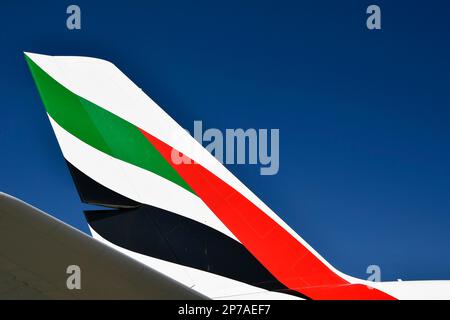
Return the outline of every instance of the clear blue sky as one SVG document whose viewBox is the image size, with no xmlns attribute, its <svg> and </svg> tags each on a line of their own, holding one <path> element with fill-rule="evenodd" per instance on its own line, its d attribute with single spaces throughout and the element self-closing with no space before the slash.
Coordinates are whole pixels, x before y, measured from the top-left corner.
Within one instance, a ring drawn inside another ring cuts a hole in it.
<svg viewBox="0 0 450 320">
<path fill-rule="evenodd" d="M 183 126 L 192 130 L 194 120 L 202 120 L 205 127 L 228 128 L 280 128 L 280 172 L 274 176 L 260 176 L 256 166 L 229 166 L 232 171 L 332 264 L 342 271 L 364 278 L 367 265 L 376 264 L 382 268 L 382 279 L 450 279 L 450 30 L 448 1 L 261 1 L 229 1 L 126 1 L 76 1 L 82 12 L 82 31 L 68 31 L 65 26 L 67 1 L 37 1 L 33 2 L 3 1 L 0 6 L 1 73 L 0 78 L 1 115 L 0 136 L 0 190 L 20 198 L 82 230 L 88 231 L 81 211 L 88 206 L 81 204 L 23 57 L 22 51 L 59 55 L 86 55 L 111 60 Z M 373 32 L 365 29 L 366 7 L 374 2 L 382 8 L 382 30 Z"/>
</svg>

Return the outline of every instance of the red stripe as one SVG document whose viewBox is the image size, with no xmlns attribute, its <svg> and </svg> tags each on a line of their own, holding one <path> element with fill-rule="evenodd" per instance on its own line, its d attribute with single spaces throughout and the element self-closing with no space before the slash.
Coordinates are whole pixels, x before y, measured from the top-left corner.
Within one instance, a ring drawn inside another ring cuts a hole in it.
<svg viewBox="0 0 450 320">
<path fill-rule="evenodd" d="M 281 282 L 287 287 L 303 294 L 313 299 L 394 299 L 389 295 L 376 289 L 363 285 L 351 284 L 333 272 L 311 252 L 288 232 L 260 209 L 240 193 L 205 168 L 198 164 L 175 164 L 170 160 L 173 148 L 141 129 L 144 135 L 195 192 L 247 249 Z"/>
</svg>

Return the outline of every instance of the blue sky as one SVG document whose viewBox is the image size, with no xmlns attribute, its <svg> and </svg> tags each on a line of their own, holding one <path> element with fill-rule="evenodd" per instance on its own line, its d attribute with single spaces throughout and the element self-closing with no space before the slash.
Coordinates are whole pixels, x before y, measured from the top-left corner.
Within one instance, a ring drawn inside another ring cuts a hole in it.
<svg viewBox="0 0 450 320">
<path fill-rule="evenodd" d="M 0 78 L 1 115 L 0 138 L 0 190 L 20 198 L 82 230 L 88 231 L 82 213 L 86 205 L 81 204 L 23 57 L 23 51 L 57 55 L 85 55 L 111 60 L 184 127 L 192 130 L 194 120 L 202 120 L 205 128 L 280 128 L 280 172 L 274 176 L 260 176 L 257 166 L 228 166 L 231 170 L 335 267 L 354 276 L 365 277 L 367 265 L 380 265 L 383 280 L 450 279 L 450 25 L 448 21 L 449 4 L 445 1 L 376 1 L 382 11 L 382 31 L 368 31 L 365 26 L 367 1 L 261 1 L 158 1 L 117 3 L 110 1 L 76 1 L 82 11 L 82 30 L 70 31 L 65 27 L 67 1 L 2 2 L 0 13 L 2 24 L 0 32 L 2 71 Z"/>
</svg>

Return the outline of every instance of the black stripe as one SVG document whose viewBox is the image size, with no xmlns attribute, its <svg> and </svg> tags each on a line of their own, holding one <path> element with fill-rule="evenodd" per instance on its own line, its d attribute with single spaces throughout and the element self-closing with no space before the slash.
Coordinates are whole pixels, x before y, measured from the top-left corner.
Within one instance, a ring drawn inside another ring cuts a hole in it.
<svg viewBox="0 0 450 320">
<path fill-rule="evenodd" d="M 128 208 L 140 206 L 140 203 L 134 201 L 122 195 L 111 190 L 95 181 L 75 167 L 70 162 L 66 161 L 78 192 L 82 202 L 116 208 Z"/>
<path fill-rule="evenodd" d="M 85 215 L 90 226 L 100 235 L 107 240 L 119 246 L 138 253 L 223 276 L 272 291 L 281 291 L 286 292 L 287 288 L 282 284 L 255 258 L 248 251 L 242 244 L 214 229 L 195 221 L 162 209 L 145 205 L 138 208 L 132 209 L 85 211 Z M 301 298 L 305 297 L 297 293 Z"/>
<path fill-rule="evenodd" d="M 303 298 L 307 297 L 295 291 L 289 289 L 277 280 L 241 243 L 206 225 L 196 221 L 162 209 L 138 203 L 113 191 L 98 183 L 67 162 L 81 198 L 82 202 L 119 208 L 115 210 L 105 210 L 85 211 L 85 215 L 89 224 L 100 236 L 114 244 L 129 250 L 152 257 L 209 272 L 268 290 L 291 294 Z"/>
</svg>

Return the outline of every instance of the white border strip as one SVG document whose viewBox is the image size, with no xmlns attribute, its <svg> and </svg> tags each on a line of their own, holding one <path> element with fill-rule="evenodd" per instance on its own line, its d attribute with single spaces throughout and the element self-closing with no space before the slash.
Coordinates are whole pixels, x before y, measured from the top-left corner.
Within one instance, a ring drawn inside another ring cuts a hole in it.
<svg viewBox="0 0 450 320">
<path fill-rule="evenodd" d="M 88 145 L 65 130 L 49 116 L 50 121 L 64 156 L 74 166 L 100 184 L 135 201 L 167 210 L 206 225 L 222 233 L 239 242 L 236 238 L 204 203 L 200 198 L 176 184 L 153 173 L 110 156 Z"/>
</svg>

